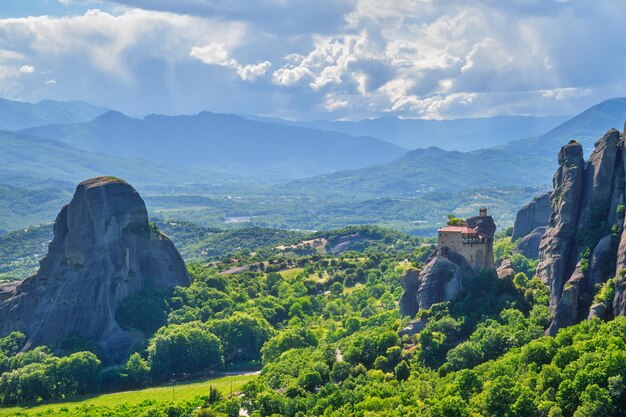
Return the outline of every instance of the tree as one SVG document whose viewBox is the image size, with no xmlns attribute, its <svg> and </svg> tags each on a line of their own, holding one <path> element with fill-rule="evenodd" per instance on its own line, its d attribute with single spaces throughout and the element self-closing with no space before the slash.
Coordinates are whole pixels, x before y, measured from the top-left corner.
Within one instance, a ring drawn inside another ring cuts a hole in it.
<svg viewBox="0 0 626 417">
<path fill-rule="evenodd" d="M 340 296 L 343 292 L 344 289 L 343 285 L 339 282 L 334 282 L 329 288 L 330 292 L 335 296 Z"/>
<path fill-rule="evenodd" d="M 408 379 L 410 375 L 410 369 L 407 363 L 403 360 L 396 366 L 394 370 L 395 378 L 400 381 L 404 381 Z"/>
<path fill-rule="evenodd" d="M 207 321 L 206 326 L 209 331 L 219 337 L 222 343 L 226 363 L 245 360 L 261 359 L 261 349 L 265 343 L 276 333 L 268 322 L 264 318 L 252 316 L 246 313 L 236 312 L 232 316 L 225 319 Z"/>
<path fill-rule="evenodd" d="M 79 352 L 66 357 L 60 358 L 52 365 L 51 372 L 52 376 L 55 381 L 55 390 L 59 394 L 67 396 L 83 395 L 94 391 L 98 388 L 100 380 L 101 361 L 92 352 Z"/>
<path fill-rule="evenodd" d="M 314 389 L 322 384 L 322 378 L 319 372 L 315 371 L 307 371 L 301 375 L 298 381 L 299 385 L 303 388 L 309 391 L 313 391 Z"/>
<path fill-rule="evenodd" d="M 148 362 L 141 357 L 139 353 L 135 353 L 130 356 L 125 366 L 124 370 L 128 376 L 132 385 L 139 387 L 143 387 L 147 386 L 150 382 L 150 368 Z"/>
<path fill-rule="evenodd" d="M 348 378 L 350 374 L 350 364 L 346 362 L 342 361 L 340 362 L 335 362 L 333 366 L 330 374 L 330 378 L 333 382 L 338 383 Z"/>
<path fill-rule="evenodd" d="M 177 325 L 170 325 L 159 330 L 150 343 L 148 350 L 152 374 L 156 377 L 161 379 L 174 374 L 197 372 L 218 367 L 223 364 L 223 353 L 219 339 L 213 334 L 209 332 L 199 322 L 193 322 Z"/>
</svg>

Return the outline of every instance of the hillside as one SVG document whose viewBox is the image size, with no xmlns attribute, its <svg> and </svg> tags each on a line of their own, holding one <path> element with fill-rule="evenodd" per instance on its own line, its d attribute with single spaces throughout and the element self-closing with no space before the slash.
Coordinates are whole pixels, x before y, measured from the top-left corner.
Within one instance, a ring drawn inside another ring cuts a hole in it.
<svg viewBox="0 0 626 417">
<path fill-rule="evenodd" d="M 321 130 L 338 132 L 356 136 L 373 136 L 395 144 L 408 149 L 424 148 L 436 146 L 446 150 L 469 151 L 500 145 L 513 141 L 538 136 L 552 129 L 559 124 L 568 120 L 568 116 L 552 116 L 544 117 L 522 116 L 499 116 L 480 118 L 452 119 L 448 120 L 413 119 L 403 119 L 393 116 L 355 121 L 322 121 L 304 122 L 290 121 L 272 118 L 263 118 L 251 116 L 243 116 L 252 120 L 269 121 L 296 126 L 301 126 Z"/>
<path fill-rule="evenodd" d="M 390 161 L 406 151 L 402 148 L 379 139 L 368 137 L 357 138 L 343 134 L 277 124 L 251 121 L 237 116 L 205 112 L 192 116 L 172 116 L 150 115 L 141 120 L 130 118 L 118 112 L 108 112 L 88 123 L 48 126 L 25 130 L 32 134 L 61 141 L 77 148 L 129 157 L 138 157 L 205 169 L 222 168 L 245 175 L 255 176 L 260 183 L 267 178 L 290 179 L 349 169 L 359 168 L 378 163 Z"/>
<path fill-rule="evenodd" d="M 235 175 L 216 174 L 203 177 L 200 173 L 170 164 L 149 161 L 137 158 L 115 156 L 110 154 L 92 152 L 79 149 L 66 145 L 57 141 L 19 133 L 5 131 L 0 133 L 0 183 L 5 183 L 15 179 L 25 186 L 40 188 L 36 185 L 43 180 L 63 181 L 74 184 L 82 179 L 100 175 L 113 175 L 129 179 L 138 184 L 181 184 L 214 178 L 231 178 Z"/>
<path fill-rule="evenodd" d="M 106 112 L 107 109 L 79 101 L 65 101 L 45 100 L 35 104 L 8 100 L 0 98 L 0 130 L 17 130 L 34 127 L 52 124 L 64 124 L 84 122 L 89 121 Z"/>
<path fill-rule="evenodd" d="M 446 151 L 434 147 L 412 151 L 389 163 L 372 166 L 357 170 L 342 172 L 300 180 L 288 184 L 279 189 L 295 193 L 313 194 L 326 193 L 362 193 L 374 196 L 386 196 L 395 195 L 416 196 L 430 191 L 453 192 L 482 187 L 518 186 L 536 184 L 547 184 L 551 181 L 553 161 L 519 155 L 494 149 L 485 149 L 466 153 Z"/>
<path fill-rule="evenodd" d="M 583 146 L 585 152 L 590 154 L 593 149 L 595 141 L 611 128 L 621 129 L 624 125 L 626 118 L 626 97 L 606 100 L 589 108 L 542 135 L 535 138 L 521 140 L 512 142 L 499 147 L 500 150 L 528 155 L 534 155 L 543 157 L 556 154 L 562 145 L 572 139 L 579 141 Z"/>
<path fill-rule="evenodd" d="M 67 202 L 71 195 L 71 188 L 50 188 L 38 190 L 31 190 L 5 185 L 0 183 L 0 236 L 4 232 L 18 229 L 33 225 L 52 222 L 59 208 Z"/>
</svg>

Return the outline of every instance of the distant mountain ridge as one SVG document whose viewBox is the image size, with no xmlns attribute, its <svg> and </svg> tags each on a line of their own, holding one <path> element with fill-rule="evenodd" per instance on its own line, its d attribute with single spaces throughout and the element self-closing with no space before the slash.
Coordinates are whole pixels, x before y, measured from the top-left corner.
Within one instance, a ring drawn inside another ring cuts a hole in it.
<svg viewBox="0 0 626 417">
<path fill-rule="evenodd" d="M 395 145 L 372 137 L 356 137 L 334 132 L 322 132 L 314 129 L 251 121 L 238 116 L 204 112 L 191 116 L 174 116 L 150 115 L 142 119 L 134 119 L 117 112 L 109 111 L 90 122 L 68 125 L 52 125 L 24 130 L 30 134 L 57 140 L 77 148 L 131 157 L 137 157 L 199 168 L 214 167 L 229 169 L 239 173 L 257 176 L 261 181 L 266 178 L 292 179 L 342 170 L 359 168 L 378 163 L 389 162 L 407 151 Z"/>
<path fill-rule="evenodd" d="M 551 163 L 540 158 L 530 158 L 495 149 L 484 149 L 467 153 L 443 150 L 435 147 L 411 151 L 390 163 L 376 165 L 356 170 L 340 172 L 296 181 L 279 188 L 286 191 L 317 194 L 333 192 L 339 194 L 344 194 L 349 192 L 386 196 L 394 195 L 415 196 L 431 191 L 454 192 L 475 188 L 545 184 L 549 183 Z"/>
<path fill-rule="evenodd" d="M 15 132 L 0 131 L 0 183 L 14 186 L 17 181 L 21 187 L 40 188 L 43 182 L 49 183 L 48 187 L 59 183 L 73 183 L 82 178 L 101 175 L 117 175 L 132 179 L 138 184 L 181 184 L 187 182 L 208 181 L 219 174 L 210 175 L 206 172 L 202 173 L 170 164 L 88 151 L 77 149 L 58 141 Z M 225 173 L 218 178 L 229 178 Z"/>
<path fill-rule="evenodd" d="M 590 153 L 594 150 L 594 144 L 604 133 L 613 128 L 622 129 L 626 120 L 626 97 L 608 99 L 587 109 L 538 137 L 510 142 L 497 148 L 505 151 L 545 157 L 556 154 L 564 144 L 574 138 L 581 143 L 585 152 Z"/>
<path fill-rule="evenodd" d="M 585 149 L 593 149 L 593 145 L 610 128 L 623 126 L 626 119 L 626 98 L 617 98 L 604 101 L 582 112 L 541 136 L 512 142 L 501 146 L 469 152 L 446 151 L 435 147 L 414 150 L 389 163 L 364 168 L 305 179 L 288 184 L 284 189 L 293 192 L 321 193 L 330 190 L 335 193 L 361 192 L 371 195 L 417 195 L 426 191 L 460 191 L 478 187 L 531 185 L 550 184 L 556 164 L 554 156 L 564 144 L 574 138 L 582 143 Z"/>
<path fill-rule="evenodd" d="M 464 151 L 469 151 L 501 145 L 508 142 L 540 135 L 569 119 L 569 116 L 549 116 L 545 117 L 525 116 L 500 116 L 443 120 L 415 119 L 402 119 L 392 116 L 356 121 L 328 121 L 296 122 L 279 119 L 250 116 L 243 116 L 252 120 L 280 123 L 295 126 L 301 126 L 326 131 L 333 131 L 356 136 L 373 136 L 408 149 L 425 148 L 435 146 L 445 150 Z"/>
<path fill-rule="evenodd" d="M 108 109 L 80 101 L 65 101 L 45 100 L 34 104 L 25 102 L 15 101 L 0 98 L 0 130 L 19 130 L 34 127 L 52 124 L 65 124 L 89 121 L 106 112 Z"/>
</svg>

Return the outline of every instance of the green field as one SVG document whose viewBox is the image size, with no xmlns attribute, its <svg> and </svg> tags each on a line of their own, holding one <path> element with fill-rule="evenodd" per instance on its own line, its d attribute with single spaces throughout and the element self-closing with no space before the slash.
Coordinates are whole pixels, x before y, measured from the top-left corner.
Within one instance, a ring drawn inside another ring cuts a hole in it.
<svg viewBox="0 0 626 417">
<path fill-rule="evenodd" d="M 31 406 L 4 408 L 0 407 L 0 416 L 45 416 L 53 416 L 60 412 L 62 408 L 75 409 L 90 405 L 112 407 L 123 404 L 134 405 L 145 401 L 168 402 L 173 400 L 173 394 L 176 401 L 185 400 L 190 400 L 197 396 L 208 394 L 210 385 L 216 386 L 224 395 L 230 395 L 232 385 L 233 392 L 237 392 L 246 382 L 255 379 L 258 375 L 246 375 L 228 376 L 213 378 L 185 383 L 177 383 L 174 387 L 174 394 L 171 385 L 149 388 L 141 390 L 123 392 L 84 397 L 64 402 L 57 402 Z"/>
</svg>

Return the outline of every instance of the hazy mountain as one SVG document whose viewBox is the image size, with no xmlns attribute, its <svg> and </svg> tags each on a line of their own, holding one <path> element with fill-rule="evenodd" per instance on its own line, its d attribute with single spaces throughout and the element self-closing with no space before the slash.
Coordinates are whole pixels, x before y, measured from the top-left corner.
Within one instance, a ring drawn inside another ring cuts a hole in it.
<svg viewBox="0 0 626 417">
<path fill-rule="evenodd" d="M 45 100 L 35 104 L 8 100 L 0 98 L 0 130 L 17 130 L 51 124 L 64 124 L 84 122 L 89 121 L 106 112 L 107 109 L 79 101 L 71 101 L 63 102 L 51 100 Z"/>
<path fill-rule="evenodd" d="M 278 178 L 297 178 L 343 170 L 359 168 L 378 163 L 391 161 L 406 151 L 393 144 L 371 137 L 356 137 L 334 132 L 322 132 L 317 130 L 280 124 L 251 121 L 238 116 L 204 112 L 193 116 L 173 116 L 151 115 L 141 119 L 132 119 L 118 112 L 108 112 L 90 122 L 68 125 L 54 125 L 30 129 L 26 132 L 58 140 L 75 147 L 88 150 L 176 163 L 181 165 L 204 168 L 211 167 L 222 167 L 241 174 L 257 175 L 259 179 L 271 177 Z"/>
<path fill-rule="evenodd" d="M 111 175 L 121 177 L 139 184 L 180 184 L 202 180 L 207 180 L 194 171 L 164 163 L 155 162 L 134 158 L 116 156 L 77 149 L 54 140 L 13 132 L 0 132 L 0 183 L 16 186 L 16 184 L 33 189 L 42 188 L 41 183 L 49 180 L 49 186 L 55 185 L 58 181 L 74 184 L 87 178 L 102 175 Z"/>
<path fill-rule="evenodd" d="M 493 149 L 485 149 L 466 153 L 445 151 L 435 147 L 413 150 L 390 163 L 372 166 L 357 170 L 345 171 L 292 182 L 282 188 L 291 192 L 306 193 L 361 193 L 367 195 L 416 195 L 432 191 L 455 192 L 480 187 L 491 187 L 538 184 L 548 184 L 553 173 L 551 162 L 538 158 L 531 158 Z"/>
<path fill-rule="evenodd" d="M 582 143 L 586 155 L 590 155 L 594 144 L 605 132 L 612 128 L 622 130 L 626 119 L 626 98 L 613 98 L 597 104 L 566 121 L 548 132 L 536 138 L 520 140 L 504 145 L 498 148 L 506 151 L 552 158 L 567 141 L 574 139 Z"/>
<path fill-rule="evenodd" d="M 529 116 L 497 116 L 493 117 L 445 120 L 403 119 L 396 117 L 387 117 L 372 119 L 367 119 L 355 122 L 347 121 L 330 121 L 296 122 L 270 118 L 262 118 L 251 116 L 244 117 L 252 119 L 305 127 L 328 131 L 333 131 L 358 136 L 373 136 L 409 149 L 423 148 L 434 146 L 447 150 L 468 151 L 500 145 L 511 141 L 536 136 L 542 134 L 568 119 L 568 116 L 533 117 Z"/>
<path fill-rule="evenodd" d="M 446 151 L 434 147 L 412 151 L 389 163 L 296 181 L 284 187 L 292 192 L 335 193 L 357 192 L 372 195 L 413 195 L 427 191 L 452 191 L 465 190 L 477 187 L 550 184 L 556 165 L 556 156 L 562 146 L 573 138 L 583 143 L 586 156 L 590 154 L 594 144 L 610 127 L 621 129 L 626 119 L 626 98 L 615 98 L 597 104 L 538 137 L 519 140 L 498 147 L 463 153 Z"/>
</svg>

